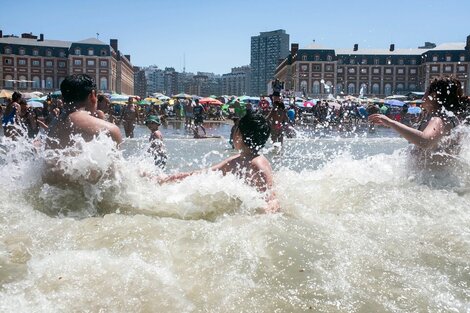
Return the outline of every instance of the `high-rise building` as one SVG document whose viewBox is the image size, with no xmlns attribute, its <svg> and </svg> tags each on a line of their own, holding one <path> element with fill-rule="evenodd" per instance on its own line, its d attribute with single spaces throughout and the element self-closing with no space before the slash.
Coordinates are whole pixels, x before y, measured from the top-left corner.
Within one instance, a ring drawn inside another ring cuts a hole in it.
<svg viewBox="0 0 470 313">
<path fill-rule="evenodd" d="M 265 94 L 267 91 L 267 83 L 274 78 L 275 71 L 278 65 L 280 60 L 284 59 L 289 52 L 289 36 L 285 30 L 274 30 L 276 31 L 261 32 L 260 35 L 251 37 L 251 95 L 256 95 Z"/>
<path fill-rule="evenodd" d="M 38 37 L 29 33 L 24 33 L 19 37 L 12 35 L 4 36 L 0 29 L 0 89 L 14 89 L 25 91 L 40 90 L 46 92 L 51 92 L 60 88 L 60 84 L 67 75 L 76 74 L 87 74 L 95 79 L 99 91 L 106 92 L 115 92 L 129 94 L 134 93 L 134 74 L 133 67 L 130 61 L 130 55 L 124 55 L 118 49 L 118 39 L 113 39 L 107 44 L 95 38 L 91 38 L 75 42 L 45 39 L 43 33 Z"/>
<path fill-rule="evenodd" d="M 165 93 L 165 87 L 164 72 L 161 68 L 160 70 L 157 65 L 151 65 L 153 66 L 149 66 L 144 69 L 147 85 L 146 90 L 147 94 L 160 93 Z"/>
<path fill-rule="evenodd" d="M 134 92 L 133 94 L 142 97 L 140 98 L 145 98 L 147 95 L 147 83 L 144 69 L 140 67 L 134 66 Z"/>
<path fill-rule="evenodd" d="M 223 74 L 222 77 L 222 88 L 221 93 L 224 95 L 248 95 L 250 92 L 250 78 L 251 78 L 250 74 L 251 70 L 249 65 L 244 66 L 232 68 L 231 73 Z"/>
</svg>

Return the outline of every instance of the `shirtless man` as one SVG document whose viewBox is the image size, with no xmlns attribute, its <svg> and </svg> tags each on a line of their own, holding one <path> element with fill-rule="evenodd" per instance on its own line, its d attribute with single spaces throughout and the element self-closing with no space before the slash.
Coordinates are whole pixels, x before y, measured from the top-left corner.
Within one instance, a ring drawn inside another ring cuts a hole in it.
<svg viewBox="0 0 470 313">
<path fill-rule="evenodd" d="M 60 86 L 63 98 L 65 102 L 63 111 L 58 118 L 57 121 L 49 126 L 48 137 L 46 143 L 46 148 L 53 149 L 63 149 L 74 144 L 71 136 L 77 134 L 84 138 L 87 141 L 92 141 L 100 132 L 105 132 L 119 145 L 122 141 L 120 130 L 116 125 L 110 123 L 92 116 L 89 112 L 95 112 L 97 104 L 96 87 L 95 83 L 90 76 L 83 74 L 67 76 Z"/>
<path fill-rule="evenodd" d="M 210 170 L 219 171 L 224 175 L 231 173 L 244 179 L 246 183 L 254 187 L 260 192 L 266 194 L 265 198 L 266 202 L 265 212 L 277 212 L 281 209 L 273 188 L 273 175 L 270 163 L 264 156 L 259 154 L 259 150 L 263 147 L 269 137 L 270 130 L 268 122 L 262 115 L 249 112 L 240 119 L 235 129 L 233 143 L 235 148 L 241 152 L 211 167 Z M 159 181 L 161 183 L 176 181 L 181 180 L 192 175 L 201 173 L 203 171 L 196 171 L 187 173 L 180 173 L 169 176 Z"/>
<path fill-rule="evenodd" d="M 134 138 L 134 134 L 135 124 L 140 122 L 139 115 L 136 107 L 133 102 L 133 98 L 129 97 L 127 105 L 122 111 L 120 122 L 123 122 L 123 126 L 125 131 L 125 136 L 129 138 Z"/>
</svg>

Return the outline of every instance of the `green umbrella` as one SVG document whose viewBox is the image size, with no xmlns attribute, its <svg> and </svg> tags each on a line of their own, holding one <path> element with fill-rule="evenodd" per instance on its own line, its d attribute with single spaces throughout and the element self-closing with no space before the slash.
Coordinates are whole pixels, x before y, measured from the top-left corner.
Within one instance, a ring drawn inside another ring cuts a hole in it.
<svg viewBox="0 0 470 313">
<path fill-rule="evenodd" d="M 152 103 L 150 102 L 145 100 L 141 100 L 136 103 L 139 105 L 149 105 Z"/>
</svg>

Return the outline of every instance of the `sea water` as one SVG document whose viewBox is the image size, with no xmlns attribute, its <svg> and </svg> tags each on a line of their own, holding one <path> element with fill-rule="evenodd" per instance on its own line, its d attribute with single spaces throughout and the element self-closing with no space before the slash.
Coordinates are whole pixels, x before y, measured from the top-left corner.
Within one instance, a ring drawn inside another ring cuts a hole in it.
<svg viewBox="0 0 470 313">
<path fill-rule="evenodd" d="M 148 131 L 143 127 L 137 127 L 137 138 L 126 140 L 121 150 L 116 150 L 110 139 L 102 135 L 93 143 L 80 142 L 80 152 L 71 157 L 65 154 L 55 156 L 69 181 L 61 184 L 44 184 L 42 176 L 47 169 L 47 152 L 22 140 L 15 142 L 0 137 L 0 312 L 368 312 L 470 312 L 470 198 L 469 187 L 470 141 L 465 136 L 459 158 L 459 170 L 450 170 L 439 184 L 427 184 L 409 165 L 408 142 L 388 132 L 343 134 L 318 131 L 301 133 L 298 138 L 286 140 L 281 152 L 268 144 L 264 152 L 273 164 L 275 187 L 283 211 L 277 214 L 259 214 L 264 202 L 261 195 L 234 176 L 208 172 L 190 177 L 178 183 L 159 185 L 149 176 L 160 175 L 148 153 Z M 226 138 L 195 140 L 179 125 L 162 129 L 169 155 L 167 173 L 204 168 L 234 153 L 228 144 L 229 125 L 223 125 L 207 131 Z"/>
</svg>

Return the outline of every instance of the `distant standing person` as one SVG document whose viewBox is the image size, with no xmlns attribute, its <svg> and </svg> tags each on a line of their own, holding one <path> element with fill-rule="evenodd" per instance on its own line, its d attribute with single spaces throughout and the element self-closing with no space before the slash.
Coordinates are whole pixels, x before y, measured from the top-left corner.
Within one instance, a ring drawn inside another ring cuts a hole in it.
<svg viewBox="0 0 470 313">
<path fill-rule="evenodd" d="M 193 104 L 191 100 L 187 100 L 186 98 L 184 107 L 185 121 L 185 126 L 187 127 L 191 127 L 193 118 L 194 118 L 193 111 Z"/>
<path fill-rule="evenodd" d="M 28 136 L 30 138 L 34 138 L 38 135 L 40 127 L 44 129 L 48 129 L 47 125 L 45 125 L 42 121 L 38 120 L 37 114 L 36 113 L 32 108 L 28 106 L 26 100 L 22 99 L 21 101 L 20 99 L 21 113 L 20 111 L 21 122 L 24 127 L 26 127 Z"/>
<path fill-rule="evenodd" d="M 267 118 L 271 125 L 271 140 L 275 143 L 279 142 L 283 144 L 284 135 L 285 127 L 287 127 L 289 121 L 286 113 L 285 106 L 281 99 L 276 101 L 275 100 L 273 108 L 267 117 Z"/>
<path fill-rule="evenodd" d="M 125 136 L 128 138 L 134 138 L 134 134 L 135 124 L 139 122 L 140 122 L 139 115 L 136 107 L 133 102 L 133 98 L 129 97 L 126 107 L 122 110 L 120 121 L 124 124 L 123 125 L 125 132 Z"/>
<path fill-rule="evenodd" d="M 205 110 L 203 105 L 196 99 L 195 102 L 195 106 L 193 107 L 194 121 L 195 125 L 202 125 L 204 121 L 204 114 Z"/>
<path fill-rule="evenodd" d="M 7 105 L 4 113 L 2 119 L 2 124 L 4 132 L 5 137 L 9 137 L 10 138 L 15 139 L 18 134 L 16 128 L 19 126 L 21 108 L 19 102 L 22 98 L 22 94 L 18 92 L 14 92 L 11 101 Z"/>
</svg>

